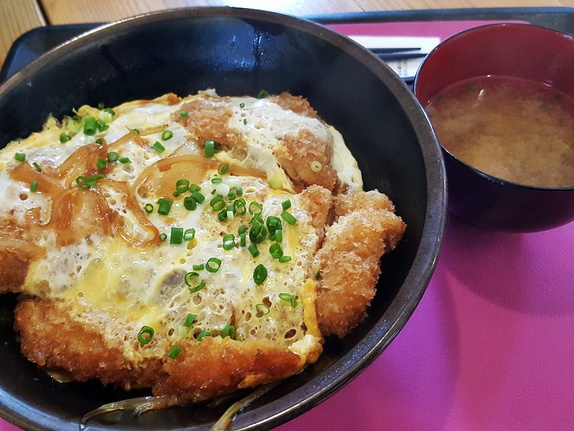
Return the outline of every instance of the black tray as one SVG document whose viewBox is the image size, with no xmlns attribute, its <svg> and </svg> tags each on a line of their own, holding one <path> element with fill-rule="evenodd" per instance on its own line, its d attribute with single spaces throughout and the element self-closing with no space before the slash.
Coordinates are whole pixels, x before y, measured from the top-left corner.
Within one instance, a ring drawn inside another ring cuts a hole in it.
<svg viewBox="0 0 574 431">
<path fill-rule="evenodd" d="M 356 13 L 317 15 L 303 17 L 326 25 L 344 23 L 348 24 L 383 23 L 403 23 L 407 26 L 416 25 L 417 22 L 442 21 L 496 21 L 517 20 L 558 30 L 569 33 L 574 33 L 574 8 L 561 7 L 543 8 L 496 8 L 399 11 Z M 40 27 L 27 32 L 16 40 L 9 51 L 0 72 L 0 82 L 4 81 L 45 52 L 85 32 L 102 25 L 97 23 L 87 24 L 57 25 Z"/>
</svg>

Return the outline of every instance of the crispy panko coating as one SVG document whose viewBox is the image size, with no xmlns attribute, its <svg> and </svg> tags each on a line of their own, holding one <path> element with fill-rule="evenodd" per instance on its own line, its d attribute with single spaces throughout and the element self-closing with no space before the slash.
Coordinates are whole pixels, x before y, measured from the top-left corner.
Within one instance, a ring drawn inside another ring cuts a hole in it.
<svg viewBox="0 0 574 431">
<path fill-rule="evenodd" d="M 119 344 L 111 345 L 106 342 L 102 333 L 101 325 L 117 324 L 117 331 L 122 332 L 126 322 L 105 322 L 92 319 L 89 310 L 81 310 L 74 307 L 73 303 L 54 299 L 28 298 L 20 301 L 15 310 L 15 329 L 20 334 L 22 354 L 41 368 L 60 377 L 64 380 L 86 381 L 98 378 L 105 384 L 115 384 L 119 382 L 121 386 L 127 389 L 136 389 L 151 386 L 158 378 L 162 363 L 156 359 L 148 359 L 140 363 L 137 367 L 125 357 Z"/>
<path fill-rule="evenodd" d="M 314 118 L 319 118 L 318 113 L 313 109 L 308 100 L 300 96 L 296 96 L 286 92 L 284 92 L 278 95 L 272 95 L 268 97 L 269 100 L 276 103 L 284 109 L 287 109 L 299 114 L 309 117 Z"/>
<path fill-rule="evenodd" d="M 0 250 L 0 294 L 10 292 L 20 292 L 23 283 L 28 272 L 28 267 L 29 263 L 27 259 L 25 259 L 10 251 L 4 250 Z"/>
<path fill-rule="evenodd" d="M 234 102 L 232 98 L 213 97 L 205 94 L 201 97 L 195 97 L 183 104 L 181 108 L 188 113 L 186 117 L 176 116 L 175 119 L 183 124 L 195 141 L 202 145 L 208 140 L 212 140 L 226 150 L 233 149 L 236 154 L 245 155 L 249 150 L 250 140 L 246 137 L 252 128 L 261 129 L 261 124 L 253 125 L 251 115 L 264 117 L 267 113 L 266 107 L 259 106 L 269 101 L 275 103 L 286 111 L 304 116 L 314 121 L 309 123 L 309 128 L 297 129 L 286 131 L 279 128 L 275 129 L 274 124 L 265 124 L 271 131 L 260 144 L 268 145 L 282 167 L 295 185 L 303 187 L 314 184 L 320 185 L 332 191 L 341 185 L 337 175 L 330 163 L 333 152 L 333 137 L 329 130 L 306 100 L 286 93 L 261 101 L 253 107 L 245 107 L 244 122 L 232 122 L 233 116 Z"/>
<path fill-rule="evenodd" d="M 312 185 L 301 191 L 302 205 L 310 214 L 313 214 L 312 222 L 313 227 L 322 229 L 329 224 L 332 218 L 331 214 L 334 202 L 333 197 L 329 191 L 321 186 Z"/>
<path fill-rule="evenodd" d="M 226 148 L 231 148 L 235 146 L 244 147 L 240 134 L 234 131 L 230 128 L 228 123 L 233 113 L 229 104 L 224 98 L 206 96 L 202 97 L 196 97 L 182 105 L 182 109 L 189 113 L 186 117 L 176 116 L 177 120 L 184 124 L 189 132 L 192 139 L 202 145 L 208 140 L 212 140 Z"/>
<path fill-rule="evenodd" d="M 299 357 L 287 349 L 279 347 L 272 342 L 252 340 L 243 342 L 239 342 L 226 338 L 207 338 L 200 343 L 190 344 L 184 347 L 183 353 L 173 361 L 165 363 L 164 369 L 168 372 L 169 377 L 158 382 L 153 391 L 158 395 L 168 394 L 174 396 L 174 388 L 177 388 L 177 397 L 194 402 L 233 392 L 238 389 L 248 388 L 287 377 L 296 373 L 301 369 Z"/>
<path fill-rule="evenodd" d="M 101 333 L 101 325 L 116 325 L 119 337 L 130 337 L 129 331 L 122 333 L 125 322 L 101 322 L 95 324 L 86 317 L 87 311 L 75 309 L 70 303 L 51 299 L 34 298 L 20 301 L 15 311 L 15 327 L 21 336 L 21 351 L 28 359 L 60 378 L 81 381 L 99 379 L 105 384 L 112 384 L 126 389 L 151 388 L 155 395 L 176 396 L 180 402 L 197 402 L 293 375 L 301 369 L 300 357 L 288 349 L 280 347 L 271 341 L 254 340 L 236 341 L 230 338 L 208 337 L 199 342 L 192 338 L 180 345 L 182 352 L 176 359 L 167 358 L 165 351 L 167 344 L 166 340 L 157 340 L 152 353 L 139 362 L 130 361 L 117 344 L 108 343 Z M 134 342 L 134 349 L 147 349 L 138 345 Z"/>
<path fill-rule="evenodd" d="M 334 190 L 339 184 L 338 178 L 336 172 L 330 164 L 330 160 L 332 156 L 332 143 L 328 140 L 322 140 L 308 131 L 303 130 L 296 135 L 285 136 L 282 140 L 281 145 L 276 148 L 275 154 L 282 167 L 295 184 L 306 186 L 313 184 L 318 184 L 330 190 Z M 312 168 L 316 164 L 321 168 Z"/>
<path fill-rule="evenodd" d="M 386 196 L 375 191 L 357 192 L 347 195 L 340 195 L 335 206 L 336 220 L 327 230 L 323 245 L 315 257 L 314 268 L 320 273 L 317 304 L 317 318 L 322 334 L 326 336 L 333 334 L 342 338 L 364 319 L 366 311 L 376 292 L 375 287 L 380 274 L 379 260 L 381 256 L 395 248 L 403 234 L 406 226 L 400 217 L 394 214 L 392 205 Z"/>
</svg>

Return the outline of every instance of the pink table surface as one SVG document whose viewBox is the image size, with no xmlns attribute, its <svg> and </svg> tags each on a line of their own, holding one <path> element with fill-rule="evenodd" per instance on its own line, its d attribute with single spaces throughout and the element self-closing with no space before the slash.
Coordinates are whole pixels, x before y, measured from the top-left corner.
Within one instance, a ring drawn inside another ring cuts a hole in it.
<svg viewBox="0 0 574 431">
<path fill-rule="evenodd" d="M 434 275 L 419 305 L 401 332 L 375 362 L 340 391 L 314 409 L 279 427 L 275 431 L 328 430 L 333 431 L 428 430 L 503 430 L 507 431 L 572 430 L 574 426 L 574 224 L 544 232 L 527 234 L 496 233 L 472 227 L 452 218 L 448 223 L 442 250 Z M 1 421 L 0 431 L 17 431 L 18 428 Z"/>
<path fill-rule="evenodd" d="M 342 390 L 311 411 L 278 428 L 277 431 L 322 430 L 338 431 L 423 430 L 492 430 L 519 431 L 574 430 L 574 224 L 541 233 L 527 234 L 509 234 L 489 232 L 466 225 L 456 220 L 449 220 L 443 247 L 435 273 L 419 305 L 399 335 L 374 363 Z"/>
<path fill-rule="evenodd" d="M 485 231 L 450 218 L 442 250 L 435 272 L 426 292 L 411 318 L 393 342 L 372 365 L 335 395 L 305 414 L 279 427 L 275 431 L 327 430 L 331 431 L 434 430 L 496 431 L 574 430 L 574 223 L 545 232 L 526 234 L 508 234 Z M 417 32 L 408 31 L 394 23 L 335 28 L 346 34 L 438 35 L 443 38 L 481 22 L 452 23 L 417 23 Z M 0 431 L 16 431 L 20 429 L 0 419 Z"/>
</svg>

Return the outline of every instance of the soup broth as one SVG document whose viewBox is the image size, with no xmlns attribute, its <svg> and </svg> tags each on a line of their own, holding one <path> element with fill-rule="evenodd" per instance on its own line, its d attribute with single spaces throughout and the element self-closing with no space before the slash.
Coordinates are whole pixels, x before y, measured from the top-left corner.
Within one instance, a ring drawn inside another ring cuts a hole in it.
<svg viewBox="0 0 574 431">
<path fill-rule="evenodd" d="M 441 145 L 462 161 L 487 174 L 509 181 L 526 185 L 549 188 L 574 187 L 574 98 L 542 84 L 518 78 L 488 76 L 464 81 L 447 88 L 433 99 L 426 108 Z"/>
</svg>

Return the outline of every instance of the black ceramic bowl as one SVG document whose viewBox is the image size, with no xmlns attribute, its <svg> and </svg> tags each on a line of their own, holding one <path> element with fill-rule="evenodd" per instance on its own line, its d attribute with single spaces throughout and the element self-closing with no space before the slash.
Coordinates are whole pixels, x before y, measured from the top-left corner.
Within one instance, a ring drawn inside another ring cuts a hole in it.
<svg viewBox="0 0 574 431">
<path fill-rule="evenodd" d="M 408 226 L 404 239 L 396 250 L 382 260 L 383 281 L 366 320 L 343 341 L 327 340 L 324 353 L 318 362 L 298 375 L 285 381 L 236 417 L 233 427 L 237 430 L 267 429 L 279 425 L 315 406 L 346 384 L 377 357 L 399 332 L 417 305 L 433 272 L 443 235 L 446 209 L 445 173 L 440 149 L 422 109 L 403 82 L 379 60 L 355 43 L 317 24 L 272 13 L 230 8 L 202 8 L 176 10 L 146 15 L 100 28 L 53 50 L 15 75 L 0 88 L 0 145 L 39 129 L 50 113 L 58 118 L 85 103 L 96 104 L 101 101 L 111 105 L 137 98 L 153 98 L 169 91 L 184 95 L 212 87 L 222 95 L 255 95 L 262 89 L 275 93 L 286 91 L 305 96 L 324 119 L 340 129 L 363 172 L 366 189 L 377 188 L 391 197 Z M 0 301 L 0 416 L 23 428 L 31 430 L 76 430 L 83 414 L 105 403 L 134 396 L 95 384 L 59 384 L 39 372 L 20 355 L 18 343 L 12 330 L 12 309 L 16 298 L 5 296 Z M 130 413 L 112 414 L 88 422 L 90 430 L 207 430 L 224 410 L 224 406 L 212 409 L 188 407 L 147 413 L 135 420 Z"/>
<path fill-rule="evenodd" d="M 444 41 L 427 56 L 421 65 L 415 78 L 414 91 L 422 106 L 426 107 L 430 101 L 446 89 L 461 82 L 478 77 L 511 77 L 548 85 L 568 96 L 574 97 L 574 81 L 571 74 L 574 69 L 574 36 L 546 28 L 524 24 L 494 24 L 475 28 L 458 34 Z M 549 188 L 520 184 L 490 175 L 465 162 L 443 147 L 449 187 L 449 212 L 469 223 L 483 228 L 511 232 L 530 232 L 546 230 L 574 221 L 574 184 L 560 188 Z"/>
</svg>

